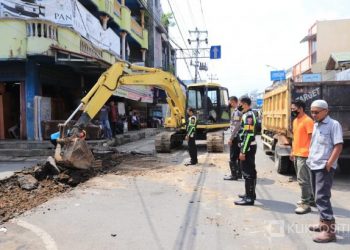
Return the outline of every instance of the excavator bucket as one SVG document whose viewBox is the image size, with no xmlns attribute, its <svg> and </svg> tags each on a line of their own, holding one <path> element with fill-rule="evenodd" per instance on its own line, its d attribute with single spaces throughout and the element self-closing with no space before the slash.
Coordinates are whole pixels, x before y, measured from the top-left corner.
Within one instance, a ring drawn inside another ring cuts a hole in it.
<svg viewBox="0 0 350 250">
<path fill-rule="evenodd" d="M 55 152 L 55 159 L 57 164 L 66 167 L 70 168 L 83 169 L 87 169 L 93 167 L 94 161 L 94 157 L 85 140 L 85 139 L 74 137 L 76 138 L 68 137 L 70 138 L 59 139 L 57 145 Z"/>
</svg>

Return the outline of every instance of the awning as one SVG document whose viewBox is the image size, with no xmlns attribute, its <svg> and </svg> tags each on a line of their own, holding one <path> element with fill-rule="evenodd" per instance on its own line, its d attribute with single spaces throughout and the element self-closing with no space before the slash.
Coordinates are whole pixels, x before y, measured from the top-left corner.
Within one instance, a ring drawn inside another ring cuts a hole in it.
<svg viewBox="0 0 350 250">
<path fill-rule="evenodd" d="M 99 75 L 104 71 L 112 65 L 101 58 L 96 57 L 84 54 L 85 53 L 79 53 L 71 51 L 53 45 L 49 47 L 54 53 L 56 63 L 65 65 L 69 66 L 73 68 L 78 72 L 83 72 L 86 74 L 95 74 Z"/>
<path fill-rule="evenodd" d="M 301 43 L 312 40 L 316 40 L 316 34 L 311 34 L 313 35 L 308 35 L 303 38 L 300 42 Z"/>
<path fill-rule="evenodd" d="M 336 52 L 331 54 L 329 59 L 326 65 L 326 70 L 335 70 L 339 69 L 343 67 L 348 68 L 350 68 L 350 52 Z"/>
</svg>

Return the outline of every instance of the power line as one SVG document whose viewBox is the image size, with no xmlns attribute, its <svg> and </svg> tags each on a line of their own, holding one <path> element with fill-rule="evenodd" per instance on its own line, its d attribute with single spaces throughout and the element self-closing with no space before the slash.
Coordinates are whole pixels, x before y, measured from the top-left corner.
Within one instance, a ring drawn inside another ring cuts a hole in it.
<svg viewBox="0 0 350 250">
<path fill-rule="evenodd" d="M 190 13 L 190 17 L 192 21 L 193 27 L 196 27 L 196 22 L 194 21 L 194 17 L 191 6 L 190 5 L 189 0 L 186 0 L 188 8 Z"/>
<path fill-rule="evenodd" d="M 188 48 L 187 46 L 183 35 L 178 24 L 176 17 L 171 4 L 169 0 L 168 1 L 168 3 L 170 8 L 175 21 L 178 29 L 183 41 L 186 48 L 187 50 Z M 185 58 L 185 61 L 187 68 L 189 71 L 191 77 L 192 79 L 192 75 L 186 60 Z"/>
<path fill-rule="evenodd" d="M 147 5 L 144 4 L 143 1 L 139 1 L 144 8 L 148 13 L 153 21 L 155 21 L 159 26 L 163 26 L 161 22 L 158 18 L 160 16 L 154 14 L 153 8 L 150 10 Z M 175 45 L 181 50 L 182 50 L 181 46 L 178 45 L 169 35 L 167 30 L 165 30 L 165 32 L 170 41 Z M 191 78 L 192 78 L 192 75 L 190 69 L 186 60 L 185 59 L 185 63 L 186 65 Z M 174 18 L 176 22 L 177 23 L 174 12 L 172 10 L 169 0 L 168 1 L 169 5 L 173 14 Z M 186 47 L 186 42 L 185 45 Z"/>
<path fill-rule="evenodd" d="M 200 0 L 201 14 L 202 12 L 203 21 L 205 29 L 207 30 L 206 22 L 205 21 L 205 17 L 202 4 L 202 0 Z"/>
</svg>

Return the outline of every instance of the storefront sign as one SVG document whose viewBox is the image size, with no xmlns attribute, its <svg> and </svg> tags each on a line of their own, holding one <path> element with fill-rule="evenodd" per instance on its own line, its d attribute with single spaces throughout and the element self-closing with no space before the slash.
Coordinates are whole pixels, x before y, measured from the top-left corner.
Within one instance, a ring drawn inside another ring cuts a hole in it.
<svg viewBox="0 0 350 250">
<path fill-rule="evenodd" d="M 153 102 L 153 92 L 151 87 L 145 86 L 122 86 L 118 87 L 114 94 L 114 95 L 126 98 L 133 100 L 142 102 L 151 103 Z"/>
</svg>

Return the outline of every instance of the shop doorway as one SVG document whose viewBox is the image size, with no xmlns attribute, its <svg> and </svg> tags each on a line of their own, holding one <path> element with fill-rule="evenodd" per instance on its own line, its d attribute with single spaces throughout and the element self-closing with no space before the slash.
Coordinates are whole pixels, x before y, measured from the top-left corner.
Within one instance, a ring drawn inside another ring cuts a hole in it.
<svg viewBox="0 0 350 250">
<path fill-rule="evenodd" d="M 20 119 L 21 113 L 21 87 L 22 83 L 8 82 L 4 83 L 0 83 L 0 139 L 22 139 L 21 132 L 21 117 Z"/>
</svg>

